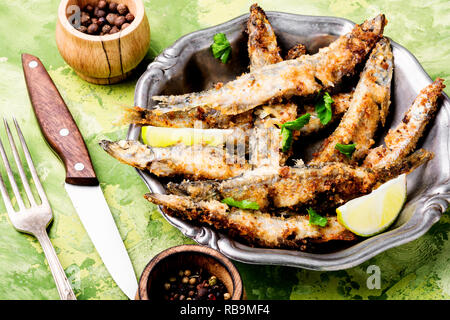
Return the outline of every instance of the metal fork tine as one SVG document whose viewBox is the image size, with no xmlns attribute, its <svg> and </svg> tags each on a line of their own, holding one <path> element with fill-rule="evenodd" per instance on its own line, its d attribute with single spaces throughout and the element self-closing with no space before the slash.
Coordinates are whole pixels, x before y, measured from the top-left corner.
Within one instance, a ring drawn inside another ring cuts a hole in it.
<svg viewBox="0 0 450 320">
<path fill-rule="evenodd" d="M 15 211 L 12 205 L 11 201 L 9 197 L 8 190 L 7 192 L 6 186 L 0 173 L 0 192 L 2 196 L 3 200 L 4 203 L 7 210 L 8 214 L 12 215 Z"/>
<path fill-rule="evenodd" d="M 25 206 L 16 183 L 9 163 L 8 160 L 3 144 L 0 139 L 0 151 L 1 157 L 5 166 L 6 171 L 12 188 L 18 204 L 21 210 L 25 209 Z"/>
<path fill-rule="evenodd" d="M 7 120 L 4 117 L 4 123 L 7 134 L 10 144 L 14 159 L 18 168 L 21 180 L 27 195 L 29 201 L 32 206 L 36 206 L 37 205 L 33 195 L 29 184 L 19 155 L 17 151 L 16 145 L 11 133 Z"/>
<path fill-rule="evenodd" d="M 29 168 L 35 185 L 39 195 L 42 202 L 48 204 L 48 200 L 42 185 L 39 178 L 31 157 L 30 153 L 23 135 L 19 125 L 15 117 L 13 117 L 13 121 L 15 125 L 18 136 Z"/>
</svg>

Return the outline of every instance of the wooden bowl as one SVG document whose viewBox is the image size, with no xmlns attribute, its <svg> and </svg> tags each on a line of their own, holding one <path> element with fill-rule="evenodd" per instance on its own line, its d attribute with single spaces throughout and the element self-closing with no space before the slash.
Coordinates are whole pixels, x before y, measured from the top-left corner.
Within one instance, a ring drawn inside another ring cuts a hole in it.
<svg viewBox="0 0 450 320">
<path fill-rule="evenodd" d="M 181 269 L 192 268 L 201 268 L 207 271 L 209 274 L 214 275 L 224 284 L 231 296 L 231 300 L 240 300 L 244 299 L 244 290 L 241 277 L 238 271 L 231 261 L 223 255 L 217 251 L 208 247 L 197 245 L 180 245 L 166 250 L 154 257 L 145 268 L 141 276 L 139 283 L 138 291 L 136 295 L 136 300 L 155 300 L 155 298 L 162 294 L 161 290 L 163 281 Z"/>
<path fill-rule="evenodd" d="M 130 75 L 132 70 L 140 63 L 145 56 L 148 50 L 150 42 L 150 28 L 142 0 L 114 0 L 114 2 L 121 3 L 127 5 L 130 11 L 135 17 L 134 21 L 125 29 L 115 34 L 102 36 L 85 34 L 77 30 L 70 24 L 68 18 L 75 12 L 72 6 L 76 5 L 82 8 L 88 4 L 95 5 L 100 1 L 96 0 L 62 0 L 59 6 L 58 13 L 58 19 L 56 29 L 56 41 L 59 51 L 64 59 L 75 71 L 80 77 L 89 82 L 97 84 L 110 84 L 120 82 Z M 107 0 L 108 3 L 112 1 Z"/>
</svg>

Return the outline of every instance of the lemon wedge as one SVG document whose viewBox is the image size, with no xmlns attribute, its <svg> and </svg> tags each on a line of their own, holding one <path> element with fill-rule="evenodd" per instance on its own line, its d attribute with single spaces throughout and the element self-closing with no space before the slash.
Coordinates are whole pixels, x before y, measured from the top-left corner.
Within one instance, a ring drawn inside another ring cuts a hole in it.
<svg viewBox="0 0 450 320">
<path fill-rule="evenodd" d="M 165 127 L 143 126 L 141 132 L 142 138 L 144 143 L 152 147 L 166 147 L 178 144 L 183 144 L 189 146 L 198 144 L 216 146 L 224 144 L 228 135 L 232 134 L 232 130 L 228 129 L 209 129 L 187 128 L 171 128 Z"/>
<path fill-rule="evenodd" d="M 406 182 L 406 174 L 400 176 L 385 183 L 369 194 L 352 200 L 336 209 L 338 221 L 348 229 L 359 236 L 368 237 L 382 232 L 388 228 L 396 219 L 402 208 L 406 200 L 407 193 Z"/>
</svg>

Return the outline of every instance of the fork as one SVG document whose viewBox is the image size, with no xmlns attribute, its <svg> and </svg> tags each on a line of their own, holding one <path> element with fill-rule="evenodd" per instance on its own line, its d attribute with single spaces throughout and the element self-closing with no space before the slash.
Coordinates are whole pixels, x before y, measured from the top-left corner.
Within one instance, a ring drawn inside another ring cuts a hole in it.
<svg viewBox="0 0 450 320">
<path fill-rule="evenodd" d="M 0 190 L 9 218 L 15 229 L 21 232 L 30 234 L 36 237 L 43 249 L 57 287 L 61 300 L 76 300 L 75 295 L 49 238 L 46 229 L 53 217 L 51 208 L 32 161 L 31 156 L 20 128 L 16 119 L 13 118 L 15 126 L 25 158 L 31 173 L 32 179 L 36 187 L 39 196 L 41 200 L 39 205 L 35 200 L 23 168 L 19 154 L 8 124 L 7 120 L 4 118 L 4 124 L 12 153 L 19 172 L 20 177 L 28 199 L 30 206 L 27 208 L 21 196 L 2 143 L 0 139 L 0 154 L 18 206 L 20 211 L 15 211 L 10 198 L 1 174 L 0 175 Z"/>
</svg>

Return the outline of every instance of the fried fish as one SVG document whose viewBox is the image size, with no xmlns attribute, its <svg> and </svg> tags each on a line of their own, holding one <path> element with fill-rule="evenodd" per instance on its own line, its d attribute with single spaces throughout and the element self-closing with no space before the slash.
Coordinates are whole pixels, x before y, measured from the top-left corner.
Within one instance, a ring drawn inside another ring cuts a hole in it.
<svg viewBox="0 0 450 320">
<path fill-rule="evenodd" d="M 321 49 L 315 55 L 304 55 L 294 60 L 289 60 L 266 66 L 241 76 L 235 80 L 227 83 L 220 87 L 207 91 L 176 96 L 153 96 L 154 100 L 159 101 L 157 112 L 163 113 L 175 110 L 187 110 L 202 106 L 211 108 L 219 111 L 225 115 L 233 115 L 245 112 L 261 105 L 278 101 L 282 98 L 289 98 L 295 95 L 300 96 L 308 96 L 317 94 L 321 90 L 328 90 L 341 82 L 344 77 L 354 73 L 356 68 L 364 59 L 381 37 L 385 26 L 387 22 L 384 15 L 380 15 L 375 18 L 367 21 L 360 25 L 356 25 L 350 33 L 340 37 L 327 47 Z"/>
</svg>

